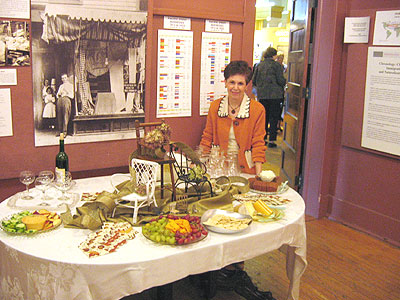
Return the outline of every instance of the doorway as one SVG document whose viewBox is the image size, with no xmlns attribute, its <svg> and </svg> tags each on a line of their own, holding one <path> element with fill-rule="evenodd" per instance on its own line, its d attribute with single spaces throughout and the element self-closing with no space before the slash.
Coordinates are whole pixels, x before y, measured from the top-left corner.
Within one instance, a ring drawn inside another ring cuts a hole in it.
<svg viewBox="0 0 400 300">
<path fill-rule="evenodd" d="M 283 65 L 287 67 L 287 62 L 289 47 L 290 23 L 290 19 L 292 7 L 292 0 L 256 0 L 256 11 L 255 32 L 254 41 L 253 64 L 254 65 L 260 62 L 264 51 L 270 46 L 276 49 L 279 54 L 283 56 Z M 282 107 L 281 120 L 278 125 L 277 148 L 267 148 L 266 155 L 267 162 L 263 166 L 263 170 L 272 170 L 276 175 L 280 175 L 282 152 L 280 146 L 283 139 L 283 105 Z M 284 74 L 287 80 L 287 71 Z"/>
<path fill-rule="evenodd" d="M 296 190 L 301 191 L 302 185 L 303 160 L 305 156 L 305 146 L 307 108 L 310 97 L 310 90 L 312 75 L 312 62 L 313 30 L 316 14 L 317 0 L 277 0 L 273 2 L 265 0 L 257 0 L 256 5 L 255 56 L 260 57 L 260 44 L 264 47 L 270 46 L 280 50 L 285 57 L 283 61 L 287 66 L 286 76 L 287 82 L 285 92 L 282 114 L 283 135 L 279 147 L 281 155 L 279 170 L 279 175 L 284 181 L 288 181 L 289 185 Z"/>
</svg>

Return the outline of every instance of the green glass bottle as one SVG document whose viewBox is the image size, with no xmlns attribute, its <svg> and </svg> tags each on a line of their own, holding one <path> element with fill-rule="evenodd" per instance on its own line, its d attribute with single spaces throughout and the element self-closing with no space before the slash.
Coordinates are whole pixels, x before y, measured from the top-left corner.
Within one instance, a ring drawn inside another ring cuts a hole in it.
<svg viewBox="0 0 400 300">
<path fill-rule="evenodd" d="M 60 133 L 59 153 L 57 154 L 56 159 L 56 166 L 55 170 L 56 176 L 61 176 L 59 177 L 64 178 L 65 176 L 65 171 L 69 171 L 69 164 L 68 155 L 65 153 L 64 148 L 64 134 L 62 133 Z"/>
</svg>

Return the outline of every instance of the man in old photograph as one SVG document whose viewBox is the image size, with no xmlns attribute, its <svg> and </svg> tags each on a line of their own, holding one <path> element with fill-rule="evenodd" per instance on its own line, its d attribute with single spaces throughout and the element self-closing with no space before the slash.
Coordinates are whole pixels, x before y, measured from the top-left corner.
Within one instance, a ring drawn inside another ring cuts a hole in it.
<svg viewBox="0 0 400 300">
<path fill-rule="evenodd" d="M 67 135 L 68 123 L 71 116 L 71 112 L 72 102 L 74 98 L 74 88 L 73 83 L 69 82 L 67 74 L 62 74 L 61 78 L 63 83 L 60 86 L 57 93 L 57 118 L 59 133 L 64 133 L 64 137 L 68 136 Z"/>
</svg>

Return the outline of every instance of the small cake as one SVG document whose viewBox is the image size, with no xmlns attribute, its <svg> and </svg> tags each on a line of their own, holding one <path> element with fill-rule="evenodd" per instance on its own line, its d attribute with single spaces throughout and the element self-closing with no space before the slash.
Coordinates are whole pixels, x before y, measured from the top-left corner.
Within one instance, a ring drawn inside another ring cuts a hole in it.
<svg viewBox="0 0 400 300">
<path fill-rule="evenodd" d="M 275 177 L 271 182 L 263 181 L 260 177 L 256 176 L 255 178 L 250 178 L 249 180 L 250 188 L 255 190 L 267 192 L 275 192 L 277 191 L 279 186 L 282 182 L 282 179 L 278 176 Z"/>
</svg>

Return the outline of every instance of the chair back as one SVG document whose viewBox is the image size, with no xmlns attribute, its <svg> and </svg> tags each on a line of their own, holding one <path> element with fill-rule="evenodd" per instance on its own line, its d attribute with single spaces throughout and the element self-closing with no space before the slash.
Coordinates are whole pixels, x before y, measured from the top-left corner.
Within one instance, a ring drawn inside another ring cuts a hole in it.
<svg viewBox="0 0 400 300">
<path fill-rule="evenodd" d="M 147 133 L 153 130 L 157 127 L 165 123 L 165 120 L 163 118 L 162 120 L 158 122 L 154 122 L 140 123 L 136 118 L 135 123 L 135 127 L 137 144 L 137 148 L 139 151 L 140 154 L 141 152 L 141 147 L 142 149 L 141 141 L 143 140 Z"/>
<path fill-rule="evenodd" d="M 147 184 L 147 182 L 152 181 L 156 181 L 157 175 L 159 171 L 159 167 L 160 167 L 158 163 L 151 161 L 133 158 L 131 162 L 131 168 L 135 175 L 135 181 L 137 185 L 143 184 Z"/>
<path fill-rule="evenodd" d="M 157 175 L 159 172 L 160 165 L 156 162 L 144 160 L 133 158 L 131 162 L 131 166 L 132 172 L 135 177 L 135 181 L 137 186 L 144 185 L 146 186 L 146 192 L 149 205 L 153 201 L 157 207 L 154 194 L 157 179 Z"/>
</svg>

